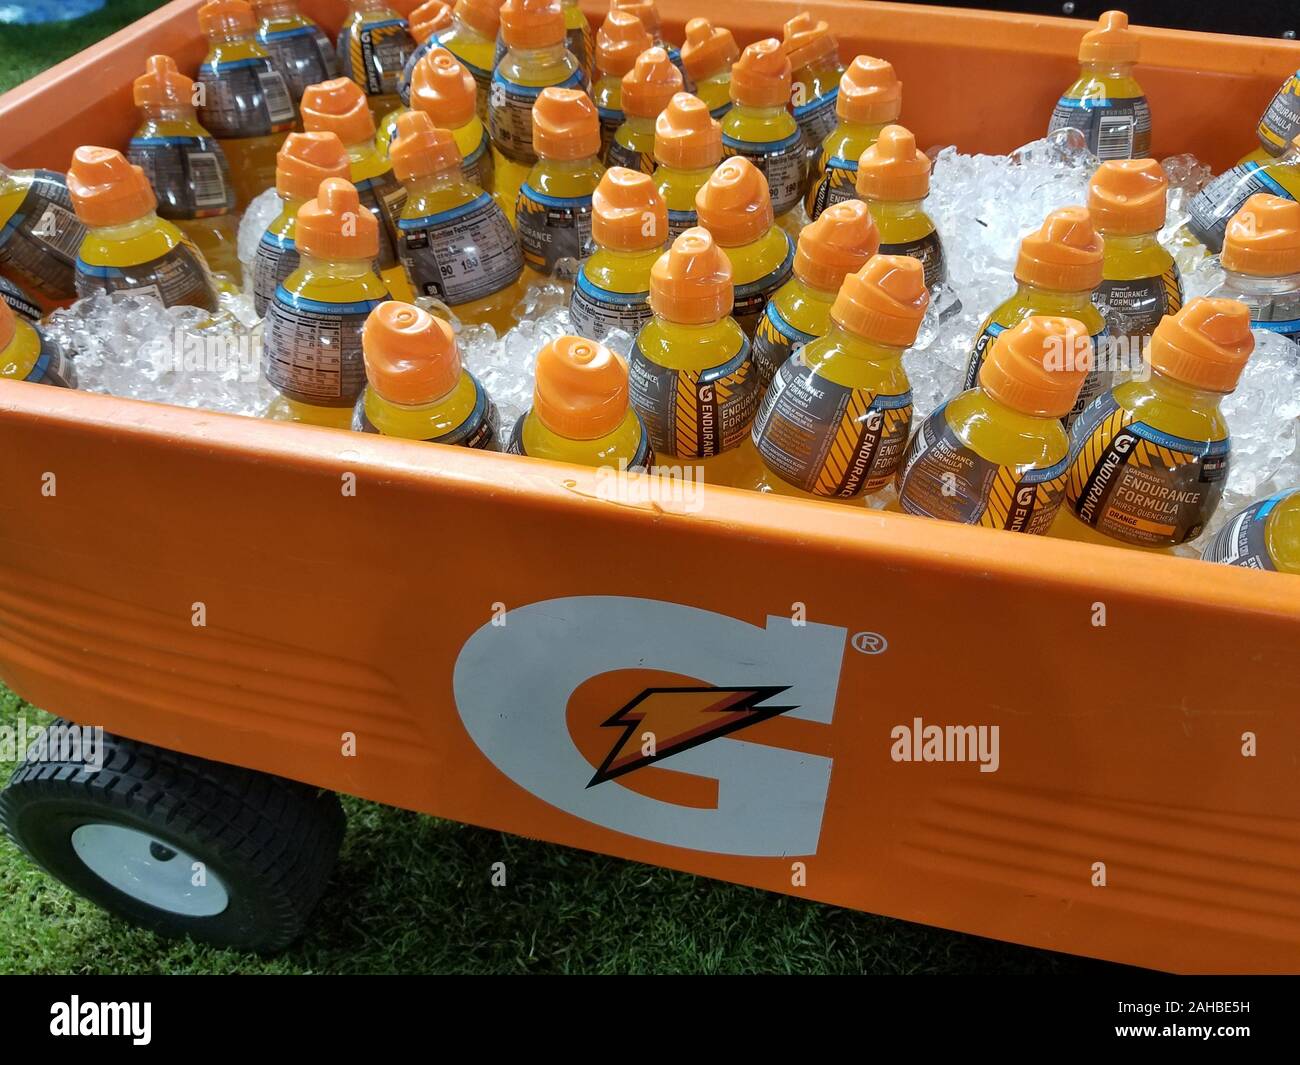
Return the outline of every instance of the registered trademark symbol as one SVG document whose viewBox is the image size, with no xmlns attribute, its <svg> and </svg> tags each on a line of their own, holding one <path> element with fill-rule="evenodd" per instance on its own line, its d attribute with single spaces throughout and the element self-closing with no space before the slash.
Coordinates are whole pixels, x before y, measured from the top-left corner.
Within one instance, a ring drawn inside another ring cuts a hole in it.
<svg viewBox="0 0 1300 1065">
<path fill-rule="evenodd" d="M 887 650 L 888 642 L 884 636 L 878 633 L 866 631 L 855 633 L 851 640 L 852 645 L 859 653 L 872 655 L 879 654 Z"/>
</svg>

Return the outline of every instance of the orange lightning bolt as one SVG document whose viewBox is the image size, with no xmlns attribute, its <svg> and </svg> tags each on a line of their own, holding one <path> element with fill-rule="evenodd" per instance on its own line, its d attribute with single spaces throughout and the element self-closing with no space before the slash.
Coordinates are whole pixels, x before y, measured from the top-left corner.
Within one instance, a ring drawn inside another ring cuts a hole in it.
<svg viewBox="0 0 1300 1065">
<path fill-rule="evenodd" d="M 714 687 L 648 688 L 603 723 L 601 727 L 622 727 L 624 732 L 587 786 L 591 787 L 713 739 L 736 731 L 796 708 L 792 706 L 756 706 L 786 690 L 789 686 L 760 686 L 738 688 Z M 653 737 L 653 754 L 644 754 L 641 749 L 647 734 Z"/>
</svg>

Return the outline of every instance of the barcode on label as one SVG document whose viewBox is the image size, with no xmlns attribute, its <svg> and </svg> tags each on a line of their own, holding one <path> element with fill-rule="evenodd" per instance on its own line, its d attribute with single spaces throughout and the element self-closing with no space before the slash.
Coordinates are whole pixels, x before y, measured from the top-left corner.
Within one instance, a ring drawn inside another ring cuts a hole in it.
<svg viewBox="0 0 1300 1065">
<path fill-rule="evenodd" d="M 265 97 L 271 121 L 274 125 L 293 120 L 295 115 L 292 99 L 282 77 L 278 71 L 260 71 L 257 75 Z"/>
<path fill-rule="evenodd" d="M 1098 122 L 1097 157 L 1102 160 L 1131 158 L 1135 129 L 1135 116 L 1127 114 L 1107 115 L 1101 114 Z"/>
<path fill-rule="evenodd" d="M 32 230 L 33 234 L 70 259 L 75 258 L 79 250 L 84 230 L 78 223 L 73 213 L 54 203 L 48 203 Z"/>
<path fill-rule="evenodd" d="M 220 165 L 215 154 L 210 152 L 189 154 L 190 175 L 196 207 L 222 206 L 226 203 L 227 193 Z"/>
</svg>

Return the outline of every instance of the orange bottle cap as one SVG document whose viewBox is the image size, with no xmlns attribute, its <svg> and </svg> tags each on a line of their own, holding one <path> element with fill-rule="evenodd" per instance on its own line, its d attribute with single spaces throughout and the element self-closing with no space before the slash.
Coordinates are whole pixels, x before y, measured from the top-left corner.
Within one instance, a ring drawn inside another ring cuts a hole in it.
<svg viewBox="0 0 1300 1065">
<path fill-rule="evenodd" d="M 914 135 L 902 125 L 889 125 L 882 130 L 876 143 L 866 150 L 860 157 L 856 183 L 856 192 L 865 198 L 882 201 L 910 201 L 924 199 L 930 191 L 931 162 L 927 155 L 917 149 Z"/>
<path fill-rule="evenodd" d="M 153 190 L 141 167 L 131 164 L 118 150 L 94 146 L 82 146 L 75 151 L 67 178 L 68 188 L 77 217 L 88 227 L 120 225 L 142 217 L 155 209 L 157 201 Z"/>
<path fill-rule="evenodd" d="M 345 178 L 329 178 L 321 183 L 315 198 L 306 202 L 298 211 L 295 233 L 295 243 L 301 252 L 323 259 L 370 260 L 378 254 L 378 223 L 371 211 L 361 204 L 356 188 Z"/>
<path fill-rule="evenodd" d="M 654 155 L 658 164 L 685 170 L 714 167 L 720 162 L 722 154 L 722 137 L 721 124 L 711 116 L 708 106 L 695 96 L 680 91 L 673 96 L 656 120 L 655 131 Z"/>
<path fill-rule="evenodd" d="M 801 12 L 784 23 L 782 47 L 794 71 L 828 59 L 837 62 L 838 41 L 830 34 L 829 24 L 824 20 L 814 20 L 810 13 Z"/>
<path fill-rule="evenodd" d="M 180 72 L 173 58 L 165 55 L 153 55 L 146 61 L 146 73 L 135 79 L 133 85 L 133 100 L 137 107 L 185 106 L 190 108 L 193 104 L 193 80 Z"/>
<path fill-rule="evenodd" d="M 731 68 L 730 97 L 734 103 L 756 107 L 774 107 L 788 105 L 791 96 L 792 72 L 790 61 L 782 50 L 781 43 L 774 38 L 768 38 L 749 45 Z"/>
<path fill-rule="evenodd" d="M 1117 10 L 1104 12 L 1100 17 L 1097 28 L 1089 31 L 1083 36 L 1078 53 L 1079 61 L 1085 63 L 1134 63 L 1138 61 L 1140 49 L 1138 36 L 1130 30 L 1127 14 Z"/>
<path fill-rule="evenodd" d="M 661 17 L 654 0 L 610 0 L 610 11 L 618 10 L 634 15 L 655 40 L 659 40 L 662 24 Z"/>
<path fill-rule="evenodd" d="M 1158 232 L 1164 225 L 1166 217 L 1166 198 L 1168 179 L 1162 167 L 1154 159 L 1109 160 L 1099 166 L 1089 183 L 1088 208 L 1094 225 L 1102 234 L 1129 235 Z"/>
<path fill-rule="evenodd" d="M 495 40 L 500 29 L 500 4 L 495 0 L 458 0 L 453 9 L 453 14 L 482 36 L 491 40 Z"/>
<path fill-rule="evenodd" d="M 613 250 L 642 251 L 662 247 L 667 238 L 668 230 L 666 205 L 649 175 L 621 167 L 612 167 L 605 172 L 593 194 L 592 209 L 592 238 L 597 245 Z"/>
<path fill-rule="evenodd" d="M 654 264 L 651 271 L 649 304 L 655 314 L 671 322 L 688 325 L 702 325 L 720 321 L 731 312 L 735 300 L 730 260 L 704 227 L 694 227 L 683 232 Z"/>
<path fill-rule="evenodd" d="M 433 48 L 416 63 L 412 73 L 410 93 L 410 108 L 426 112 L 437 126 L 454 130 L 464 126 L 476 116 L 477 96 L 476 84 L 471 73 L 446 48 Z"/>
<path fill-rule="evenodd" d="M 1166 315 L 1155 328 L 1147 349 L 1147 357 L 1153 369 L 1194 387 L 1225 394 L 1234 389 L 1254 347 L 1254 338 L 1250 326 L 1250 312 L 1244 304 L 1234 299 L 1197 297 L 1173 315 Z"/>
<path fill-rule="evenodd" d="M 421 44 L 433 34 L 449 27 L 452 23 L 452 8 L 441 0 L 425 0 L 427 1 L 413 10 L 409 18 L 410 32 L 417 44 Z"/>
<path fill-rule="evenodd" d="M 390 154 L 394 172 L 399 181 L 406 182 L 434 175 L 460 170 L 463 158 L 453 134 L 448 129 L 436 127 L 428 114 L 422 111 L 408 111 L 399 116 Z"/>
<path fill-rule="evenodd" d="M 7 302 L 0 300 L 0 352 L 4 351 L 11 343 L 16 332 L 16 322 L 14 313 Z"/>
<path fill-rule="evenodd" d="M 197 16 L 200 29 L 206 35 L 211 36 L 217 33 L 235 34 L 241 32 L 251 34 L 256 26 L 256 19 L 251 6 L 246 0 L 209 0 L 198 9 Z"/>
<path fill-rule="evenodd" d="M 919 260 L 910 256 L 874 255 L 857 271 L 846 275 L 831 309 L 831 318 L 846 330 L 869 341 L 893 347 L 905 348 L 914 343 L 929 304 L 929 294 L 925 284 L 924 269 Z"/>
<path fill-rule="evenodd" d="M 876 125 L 896 121 L 901 113 L 902 85 L 890 63 L 882 59 L 859 54 L 851 63 L 841 78 L 836 104 L 836 114 L 841 121 L 859 124 Z"/>
<path fill-rule="evenodd" d="M 287 200 L 307 200 L 315 196 L 323 180 L 330 177 L 349 178 L 350 162 L 341 140 L 332 132 L 289 133 L 277 154 L 276 177 L 276 189 L 279 196 Z"/>
<path fill-rule="evenodd" d="M 1039 230 L 1023 238 L 1019 247 L 1015 276 L 1021 282 L 1056 291 L 1079 292 L 1092 290 L 1101 282 L 1103 267 L 1103 244 L 1085 207 L 1069 206 L 1051 212 Z"/>
<path fill-rule="evenodd" d="M 1064 317 L 1032 316 L 1000 334 L 990 347 L 979 372 L 979 385 L 996 400 L 1017 411 L 1047 418 L 1059 418 L 1071 412 L 1092 364 L 1092 344 L 1086 327 L 1078 320 Z"/>
<path fill-rule="evenodd" d="M 730 30 L 723 27 L 714 27 L 706 18 L 693 18 L 686 23 L 685 33 L 686 38 L 681 49 L 681 57 L 686 71 L 694 81 L 701 81 L 730 68 L 740 56 L 740 50 Z"/>
<path fill-rule="evenodd" d="M 508 48 L 534 49 L 547 47 L 564 43 L 566 30 L 560 0 L 505 0 L 500 9 L 500 33 Z"/>
<path fill-rule="evenodd" d="M 564 335 L 546 344 L 536 356 L 533 410 L 546 428 L 564 438 L 575 440 L 593 440 L 607 435 L 617 429 L 626 416 L 628 407 L 628 367 L 618 355 L 600 343 L 574 335 Z"/>
<path fill-rule="evenodd" d="M 878 250 L 880 242 L 878 230 L 866 205 L 861 200 L 847 200 L 830 206 L 813 222 L 804 227 L 799 235 L 793 266 L 795 275 L 807 285 L 823 291 L 838 292 L 846 276 L 861 269 Z"/>
<path fill-rule="evenodd" d="M 655 46 L 648 49 L 638 56 L 632 69 L 622 78 L 621 101 L 622 109 L 627 116 L 655 118 L 661 113 L 675 94 L 683 90 L 683 75 L 669 59 L 665 48 Z"/>
<path fill-rule="evenodd" d="M 1255 194 L 1249 198 L 1228 224 L 1219 262 L 1224 269 L 1255 276 L 1275 277 L 1300 273 L 1300 202 L 1267 194 Z"/>
<path fill-rule="evenodd" d="M 762 173 L 744 156 L 733 156 L 723 161 L 696 194 L 696 210 L 699 221 L 722 247 L 738 247 L 757 241 L 773 227 L 774 217 L 768 184 Z"/>
<path fill-rule="evenodd" d="M 621 78 L 632 70 L 638 56 L 647 49 L 653 47 L 653 39 L 635 15 L 615 8 L 611 9 L 596 35 L 595 66 L 601 74 Z"/>
<path fill-rule="evenodd" d="M 300 109 L 305 129 L 311 131 L 330 131 L 337 134 L 345 146 L 360 144 L 374 137 L 375 131 L 374 123 L 364 91 L 350 78 L 340 77 L 309 86 L 304 91 Z"/>
<path fill-rule="evenodd" d="M 596 156 L 600 148 L 600 134 L 599 115 L 590 97 L 583 90 L 548 87 L 539 94 L 532 108 L 533 148 L 540 158 L 555 160 L 576 160 Z"/>
<path fill-rule="evenodd" d="M 406 406 L 419 406 L 432 403 L 450 393 L 460 380 L 463 365 L 454 334 L 448 323 L 413 305 L 396 301 L 386 301 L 369 313 L 362 330 L 362 346 L 367 382 L 384 400 Z"/>
</svg>

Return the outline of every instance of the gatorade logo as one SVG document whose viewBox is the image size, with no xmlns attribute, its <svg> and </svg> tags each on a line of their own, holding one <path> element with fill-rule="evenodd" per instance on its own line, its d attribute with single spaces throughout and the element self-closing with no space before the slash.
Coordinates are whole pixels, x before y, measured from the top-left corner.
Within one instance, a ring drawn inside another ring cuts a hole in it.
<svg viewBox="0 0 1300 1065">
<path fill-rule="evenodd" d="M 768 617 L 763 627 L 712 611 L 657 600 L 616 596 L 582 596 L 548 600 L 509 610 L 504 625 L 485 624 L 463 645 L 452 678 L 457 710 L 471 739 L 501 772 L 542 801 L 590 823 L 656 843 L 722 854 L 752 856 L 812 855 L 817 852 L 832 759 L 795 748 L 808 723 L 827 726 L 833 717 L 847 629 L 809 622 L 796 627 L 787 616 Z"/>
</svg>

